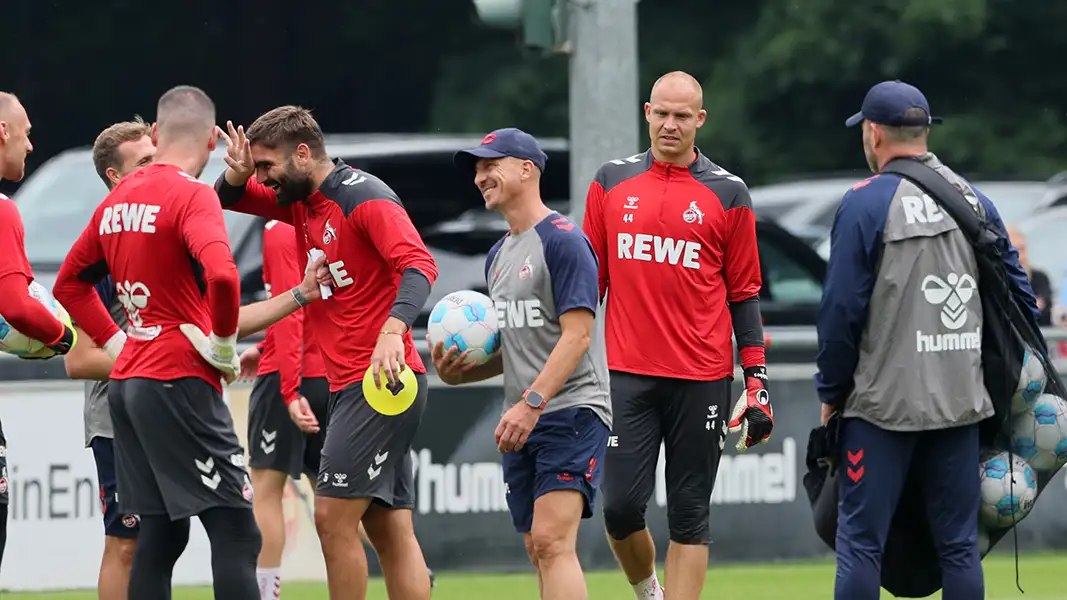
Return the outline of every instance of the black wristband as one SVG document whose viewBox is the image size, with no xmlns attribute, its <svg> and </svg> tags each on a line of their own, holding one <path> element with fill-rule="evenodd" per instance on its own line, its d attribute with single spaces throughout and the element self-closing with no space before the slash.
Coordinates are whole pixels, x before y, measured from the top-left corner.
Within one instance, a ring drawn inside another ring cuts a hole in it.
<svg viewBox="0 0 1067 600">
<path fill-rule="evenodd" d="M 754 378 L 759 380 L 765 388 L 768 382 L 766 367 L 762 365 L 758 365 L 745 368 L 743 370 L 746 386 L 748 380 Z"/>
</svg>

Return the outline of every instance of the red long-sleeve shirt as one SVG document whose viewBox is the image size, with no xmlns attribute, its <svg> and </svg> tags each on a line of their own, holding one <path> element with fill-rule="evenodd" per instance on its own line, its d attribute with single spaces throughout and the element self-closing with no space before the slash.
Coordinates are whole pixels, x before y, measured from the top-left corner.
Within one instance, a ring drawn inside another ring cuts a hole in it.
<svg viewBox="0 0 1067 600">
<path fill-rule="evenodd" d="M 0 314 L 10 326 L 28 337 L 50 345 L 57 343 L 65 332 L 65 327 L 52 313 L 28 294 L 28 287 L 34 276 L 25 253 L 23 222 L 15 203 L 4 195 L 0 195 Z"/>
<path fill-rule="evenodd" d="M 337 391 L 352 383 L 361 381 L 367 369 L 381 330 L 395 301 L 403 272 L 411 267 L 422 273 L 432 285 L 437 275 L 435 263 L 397 196 L 384 182 L 372 175 L 335 160 L 335 169 L 306 201 L 279 207 L 274 191 L 252 179 L 244 187 L 236 188 L 226 183 L 223 174 L 215 184 L 220 198 L 227 209 L 286 222 L 298 227 L 297 244 L 302 254 L 316 247 L 325 253 L 333 281 L 333 296 L 305 308 L 305 318 L 319 342 L 331 391 Z M 409 330 L 403 337 L 406 365 L 419 374 L 426 372 Z"/>
<path fill-rule="evenodd" d="M 239 278 L 234 264 L 218 199 L 211 186 L 203 183 L 170 164 L 154 164 L 126 177 L 104 200 L 64 261 L 54 287 L 54 295 L 74 320 L 99 346 L 107 342 L 118 330 L 92 285 L 110 271 L 128 318 L 127 341 L 113 368 L 111 379 L 147 378 L 167 381 L 191 376 L 202 378 L 221 390 L 220 373 L 204 360 L 177 327 L 187 322 L 225 337 L 236 334 L 240 299 Z"/>
<path fill-rule="evenodd" d="M 275 372 L 279 373 L 283 401 L 288 405 L 298 397 L 301 378 L 325 377 L 325 368 L 320 350 L 311 328 L 304 326 L 304 310 L 301 309 L 269 327 L 264 340 L 260 345 L 261 356 L 257 373 L 260 376 Z M 268 294 L 285 293 L 302 283 L 304 272 L 301 262 L 303 258 L 298 248 L 296 231 L 293 226 L 273 219 L 266 224 L 263 237 L 263 280 Z"/>
<path fill-rule="evenodd" d="M 762 286 L 753 210 L 748 190 L 742 180 L 720 168 L 701 154 L 687 167 L 660 163 L 648 152 L 603 164 L 589 188 L 583 227 L 599 259 L 600 295 L 607 293 L 606 332 L 609 369 L 638 374 L 696 380 L 713 380 L 733 375 L 734 369 L 730 305 L 757 297 Z M 742 348 L 742 361 L 745 367 L 763 364 L 763 347 Z"/>
</svg>

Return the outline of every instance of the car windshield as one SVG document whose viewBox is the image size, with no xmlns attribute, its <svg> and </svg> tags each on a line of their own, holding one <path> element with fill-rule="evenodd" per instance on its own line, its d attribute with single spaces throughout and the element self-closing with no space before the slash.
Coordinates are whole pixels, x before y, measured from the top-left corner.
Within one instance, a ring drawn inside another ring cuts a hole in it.
<svg viewBox="0 0 1067 600">
<path fill-rule="evenodd" d="M 22 186 L 14 197 L 24 223 L 26 254 L 32 266 L 60 265 L 68 252 L 91 218 L 94 211 L 107 194 L 107 189 L 97 175 L 88 152 L 78 152 L 59 157 L 48 163 Z M 247 224 L 252 218 L 242 214 L 223 211 L 227 228 L 232 240 L 236 231 Z M 200 179 L 210 183 L 226 168 L 221 156 L 216 154 L 208 163 Z"/>
</svg>

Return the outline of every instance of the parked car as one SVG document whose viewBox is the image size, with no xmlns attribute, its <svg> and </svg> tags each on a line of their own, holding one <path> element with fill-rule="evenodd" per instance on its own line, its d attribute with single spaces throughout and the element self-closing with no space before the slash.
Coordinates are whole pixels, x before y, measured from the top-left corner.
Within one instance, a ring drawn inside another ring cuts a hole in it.
<svg viewBox="0 0 1067 600">
<path fill-rule="evenodd" d="M 455 150 L 479 145 L 481 136 L 426 134 L 347 134 L 326 136 L 327 153 L 380 177 L 396 191 L 420 232 L 442 221 L 451 220 L 469 209 L 485 206 L 472 181 L 455 169 L 451 160 Z M 56 155 L 31 174 L 14 196 L 25 225 L 27 254 L 37 280 L 50 289 L 63 259 L 108 191 L 95 173 L 89 148 L 76 148 Z M 224 210 L 232 250 L 241 278 L 242 304 L 265 298 L 262 281 L 262 236 L 265 219 Z M 483 276 L 482 265 L 452 247 L 429 247 L 442 272 L 427 304 L 427 310 L 450 290 L 463 289 Z M 0 361 L 0 379 L 65 377 L 61 361 Z M 567 164 L 567 141 L 559 138 L 544 138 L 540 140 L 552 166 Z M 542 181 L 546 189 L 561 190 L 565 198 L 569 187 L 568 168 L 548 168 Z M 225 168 L 223 147 L 215 150 L 199 179 L 212 183 Z"/>
<path fill-rule="evenodd" d="M 371 134 L 367 135 L 330 135 L 326 140 L 328 154 L 381 177 L 398 193 L 417 228 L 423 230 L 440 222 L 451 219 L 473 207 L 482 206 L 482 199 L 472 183 L 453 168 L 452 155 L 457 149 L 478 145 L 480 137 L 434 135 Z M 57 155 L 30 176 L 15 196 L 25 225 L 27 255 L 38 279 L 50 288 L 60 264 L 108 191 L 93 170 L 90 149 L 73 149 Z M 241 276 L 242 304 L 263 298 L 261 247 L 264 219 L 224 210 L 224 215 L 233 253 Z M 430 249 L 445 266 L 442 287 L 454 287 L 447 279 L 450 274 L 467 270 L 454 264 L 454 249 L 445 247 Z M 541 142 L 552 163 L 566 163 L 566 140 L 545 138 Z M 212 183 L 225 168 L 223 147 L 212 155 L 200 179 Z M 545 173 L 544 184 L 565 190 L 569 184 L 565 170 L 549 169 Z"/>
<path fill-rule="evenodd" d="M 1058 299 L 1060 286 L 1064 283 L 1064 276 L 1067 272 L 1067 246 L 1064 242 L 1064 232 L 1067 232 L 1067 206 L 1062 205 L 1049 208 L 1015 223 L 1015 225 L 1026 238 L 1027 254 L 1032 268 L 1043 271 L 1048 275 L 1053 290 L 1054 298 Z"/>
<path fill-rule="evenodd" d="M 487 252 L 507 228 L 498 213 L 488 212 L 472 181 L 454 168 L 451 157 L 456 149 L 478 145 L 480 137 L 426 135 L 344 135 L 326 137 L 328 154 L 377 175 L 396 190 L 435 259 L 440 274 L 415 328 L 422 329 L 433 305 L 445 295 L 459 289 L 476 289 L 485 292 L 484 263 Z M 32 174 L 15 196 L 25 224 L 28 256 L 38 281 L 50 288 L 63 259 L 106 193 L 106 188 L 97 178 L 88 149 L 74 149 L 56 156 Z M 811 326 L 820 296 L 825 264 L 809 246 L 766 218 L 760 218 L 757 227 L 765 283 L 762 307 L 767 326 Z M 224 210 L 231 246 L 241 276 L 242 304 L 262 299 L 262 230 L 266 220 Z M 566 140 L 548 138 L 540 140 L 550 162 L 542 179 L 542 193 L 552 207 L 566 213 L 569 207 L 569 166 Z M 0 377 L 63 377 L 62 366 L 21 361 L 1 361 Z M 212 182 L 225 169 L 223 148 L 213 154 L 200 179 Z M 12 362 L 17 363 L 19 373 L 11 374 Z"/>
<path fill-rule="evenodd" d="M 856 178 L 839 176 L 754 187 L 751 191 L 754 209 L 758 215 L 771 218 L 795 235 L 807 241 L 818 250 L 821 256 L 828 257 L 829 235 L 836 211 L 842 197 L 846 191 L 869 174 L 858 174 Z M 1023 181 L 993 180 L 977 178 L 972 180 L 975 186 L 992 199 L 1005 222 L 1012 223 L 1033 213 L 1048 193 L 1049 187 L 1045 181 Z"/>
<path fill-rule="evenodd" d="M 1038 211 L 1061 206 L 1067 206 L 1067 170 L 1056 174 L 1046 182 L 1046 191 L 1043 197 L 1034 210 Z"/>
<path fill-rule="evenodd" d="M 815 324 L 815 315 L 821 298 L 826 262 L 808 245 L 770 219 L 757 217 L 757 236 L 763 280 L 760 303 L 765 326 L 810 326 Z M 483 266 L 489 250 L 507 231 L 507 224 L 499 214 L 481 209 L 472 209 L 457 219 L 437 225 L 424 232 L 423 237 L 427 244 L 457 249 L 471 260 L 471 265 Z M 487 293 L 484 276 L 481 270 L 465 289 L 473 289 Z M 568 212 L 569 204 L 566 200 L 545 201 L 551 208 L 563 214 Z"/>
</svg>

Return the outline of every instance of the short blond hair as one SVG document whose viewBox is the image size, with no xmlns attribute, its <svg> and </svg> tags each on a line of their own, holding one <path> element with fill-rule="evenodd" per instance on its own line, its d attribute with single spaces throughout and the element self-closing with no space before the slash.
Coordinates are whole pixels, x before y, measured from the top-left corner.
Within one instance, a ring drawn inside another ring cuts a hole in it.
<svg viewBox="0 0 1067 600">
<path fill-rule="evenodd" d="M 246 132 L 246 136 L 250 144 L 256 144 L 272 150 L 283 149 L 288 155 L 301 143 L 308 145 L 314 159 L 326 158 L 324 135 L 319 125 L 312 115 L 310 110 L 292 105 L 275 108 L 256 119 Z"/>
<path fill-rule="evenodd" d="M 133 120 L 116 123 L 103 130 L 95 140 L 92 151 L 94 166 L 98 175 L 110 189 L 111 183 L 106 173 L 109 168 L 119 168 L 121 161 L 119 148 L 123 143 L 137 141 L 146 136 L 151 136 L 151 127 L 139 116 L 134 116 Z"/>
</svg>

